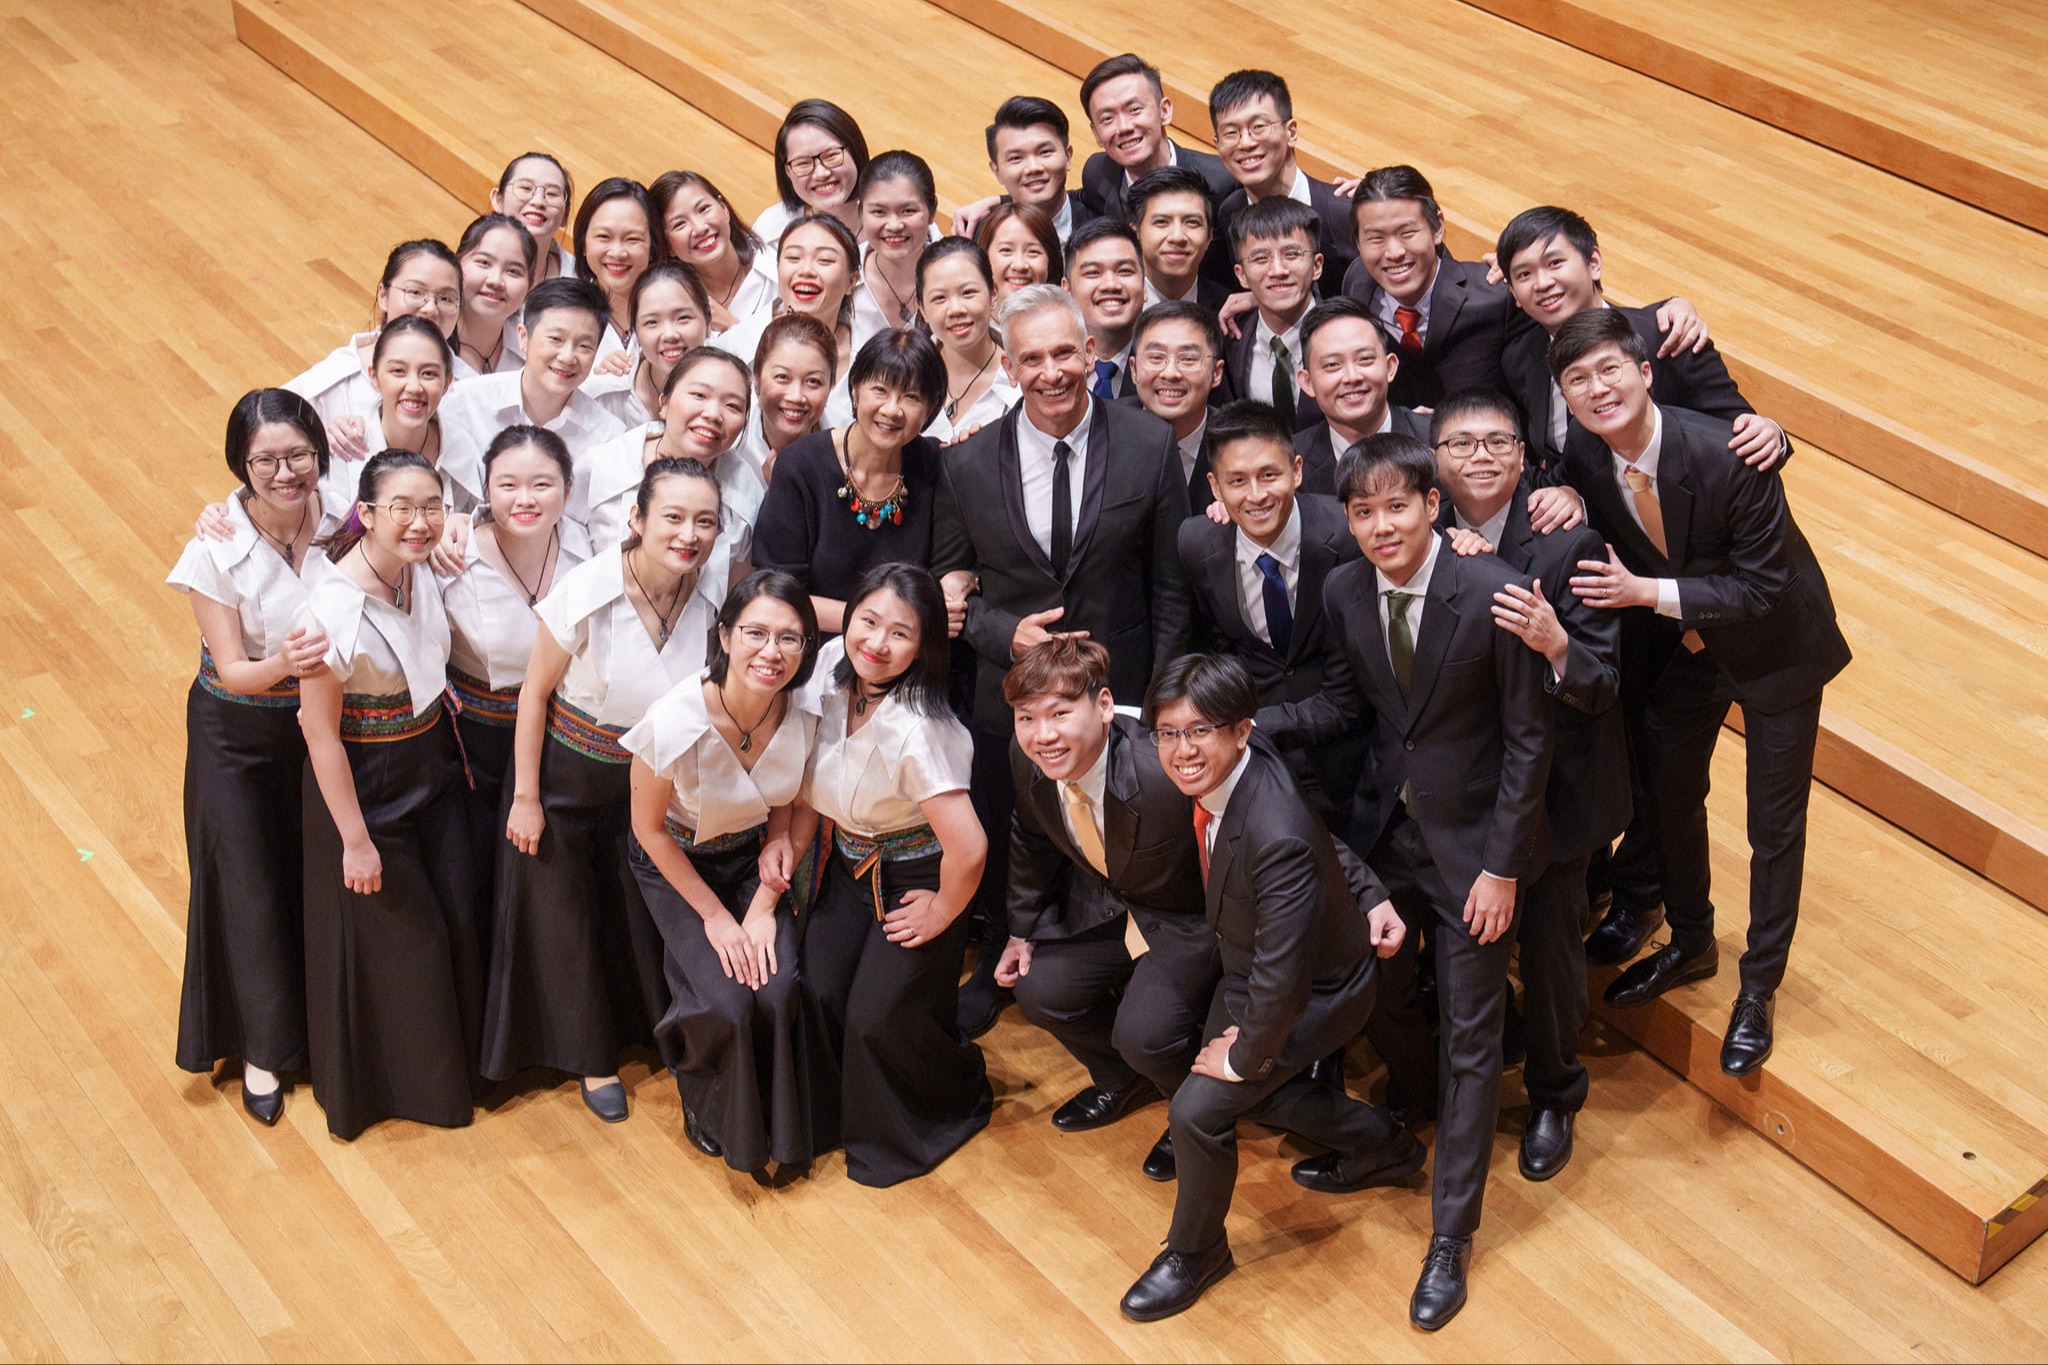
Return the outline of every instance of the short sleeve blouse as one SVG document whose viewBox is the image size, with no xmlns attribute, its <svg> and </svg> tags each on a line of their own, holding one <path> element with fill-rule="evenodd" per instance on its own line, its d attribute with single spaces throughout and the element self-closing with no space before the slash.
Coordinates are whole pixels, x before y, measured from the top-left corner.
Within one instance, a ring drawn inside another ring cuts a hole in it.
<svg viewBox="0 0 2048 1365">
<path fill-rule="evenodd" d="M 713 724 L 703 694 L 703 671 L 684 680 L 650 707 L 645 717 L 624 736 L 621 744 L 674 786 L 669 814 L 701 843 L 758 827 L 773 809 L 790 804 L 799 795 L 817 729 L 818 715 L 803 708 L 801 697 L 791 692 L 784 716 L 749 772 Z"/>
<path fill-rule="evenodd" d="M 927 824 L 920 803 L 943 794 L 969 788 L 973 743 L 966 728 L 952 715 L 928 716 L 916 712 L 894 696 L 881 700 L 859 731 L 847 734 L 849 693 L 831 680 L 844 653 L 843 640 L 833 640 L 822 649 L 812 681 L 806 685 L 804 706 L 818 712 L 817 732 L 805 785 L 806 800 L 824 816 L 854 833 L 870 838 Z"/>
</svg>

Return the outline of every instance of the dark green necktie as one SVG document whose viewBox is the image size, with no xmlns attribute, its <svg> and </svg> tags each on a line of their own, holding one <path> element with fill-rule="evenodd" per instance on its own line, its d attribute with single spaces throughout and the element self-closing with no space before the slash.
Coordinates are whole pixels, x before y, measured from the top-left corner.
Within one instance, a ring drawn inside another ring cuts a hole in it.
<svg viewBox="0 0 2048 1365">
<path fill-rule="evenodd" d="M 1405 700 L 1411 690 L 1414 662 L 1414 640 L 1406 608 L 1419 594 L 1386 589 L 1384 593 L 1388 603 L 1388 631 L 1390 658 L 1396 681 Z"/>
<path fill-rule="evenodd" d="M 1274 364 L 1272 376 L 1273 405 L 1287 425 L 1294 426 L 1296 419 L 1296 381 L 1295 368 L 1288 348 L 1283 340 L 1276 336 L 1271 343 Z"/>
</svg>

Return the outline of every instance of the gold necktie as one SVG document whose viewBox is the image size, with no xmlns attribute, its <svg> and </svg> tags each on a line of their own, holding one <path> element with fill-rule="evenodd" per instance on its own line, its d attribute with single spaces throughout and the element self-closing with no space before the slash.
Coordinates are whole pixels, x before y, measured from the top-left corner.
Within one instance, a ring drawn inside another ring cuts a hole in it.
<svg viewBox="0 0 2048 1365">
<path fill-rule="evenodd" d="M 1669 561 L 1669 551 L 1660 503 L 1655 491 L 1653 481 L 1644 471 L 1631 464 L 1624 468 L 1624 478 L 1634 499 L 1635 507 L 1646 534 L 1664 557 Z M 1698 653 L 1704 648 L 1704 642 L 1696 630 L 1687 630 L 1682 638 L 1682 644 L 1689 652 Z"/>
<path fill-rule="evenodd" d="M 1095 872 L 1107 877 L 1106 849 L 1096 823 L 1094 805 L 1086 791 L 1078 782 L 1064 785 L 1069 818 L 1077 846 Z M 1124 939 L 1127 950 L 1134 961 L 1149 949 L 1133 917 L 1127 914 Z"/>
</svg>

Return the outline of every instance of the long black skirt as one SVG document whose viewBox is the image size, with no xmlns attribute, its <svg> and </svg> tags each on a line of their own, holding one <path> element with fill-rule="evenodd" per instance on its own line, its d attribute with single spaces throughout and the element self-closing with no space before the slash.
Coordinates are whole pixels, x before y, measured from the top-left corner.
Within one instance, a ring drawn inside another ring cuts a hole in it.
<svg viewBox="0 0 2048 1365">
<path fill-rule="evenodd" d="M 495 937 L 493 905 L 496 862 L 500 845 L 505 845 L 504 792 L 512 780 L 514 731 L 512 727 L 485 723 L 465 713 L 456 720 L 470 781 L 464 804 L 469 826 L 473 882 L 476 893 L 475 917 L 481 953 L 487 963 Z"/>
<path fill-rule="evenodd" d="M 546 1067 L 578 1076 L 604 1076 L 617 1071 L 624 1048 L 653 1043 L 656 1025 L 669 1008 L 662 943 L 628 863 L 630 766 L 591 758 L 550 736 L 543 742 L 540 781 L 545 827 L 537 853 L 529 856 L 500 838 L 497 857 L 493 944 L 485 1014 L 483 1068 L 486 1076 L 501 1080 L 529 1067 Z M 664 1064 L 680 1059 L 663 1049 Z M 509 815 L 510 789 L 507 783 L 504 810 Z"/>
<path fill-rule="evenodd" d="M 395 1117 L 447 1127 L 467 1125 L 484 1088 L 477 1072 L 484 976 L 471 917 L 473 901 L 463 774 L 446 715 L 424 734 L 384 743 L 345 743 L 363 816 L 382 861 L 382 889 L 368 897 L 349 891 L 342 881 L 342 842 L 308 764 L 304 781 L 306 972 L 312 1084 L 334 1136 L 351 1139 L 376 1122 Z"/>
<path fill-rule="evenodd" d="M 220 1059 L 239 1059 L 273 1072 L 303 1070 L 308 1062 L 303 919 L 301 789 L 306 752 L 295 705 L 264 705 L 221 699 L 195 680 L 188 696 L 183 806 L 190 879 L 186 954 L 176 1052 L 177 1065 L 189 1071 L 208 1073 Z"/>
<path fill-rule="evenodd" d="M 850 1179 L 881 1188 L 927 1173 L 987 1124 L 994 1101 L 981 1049 L 960 1032 L 957 1021 L 958 983 L 964 955 L 967 915 L 958 916 L 941 936 L 914 949 L 889 942 L 876 915 L 870 882 L 854 878 L 853 865 L 835 849 L 831 853 L 816 907 L 804 918 L 801 977 L 816 1004 L 838 1060 L 840 1100 L 837 1113 L 819 1107 L 818 1150 L 844 1143 Z M 883 864 L 881 871 L 886 908 L 894 910 L 910 890 L 939 888 L 940 855 Z"/>
<path fill-rule="evenodd" d="M 799 982 L 797 918 L 786 905 L 777 913 L 776 971 L 758 991 L 726 976 L 701 919 L 635 841 L 631 863 L 666 949 L 665 970 L 672 1003 L 656 1029 L 664 1049 L 680 1055 L 675 1071 L 684 1102 L 720 1143 L 727 1163 L 737 1171 L 758 1172 L 771 1159 L 785 1166 L 808 1164 L 813 1157 L 813 1065 L 824 1040 Z M 697 871 L 735 919 L 742 919 L 758 887 L 759 835 L 714 853 L 686 851 Z"/>
</svg>

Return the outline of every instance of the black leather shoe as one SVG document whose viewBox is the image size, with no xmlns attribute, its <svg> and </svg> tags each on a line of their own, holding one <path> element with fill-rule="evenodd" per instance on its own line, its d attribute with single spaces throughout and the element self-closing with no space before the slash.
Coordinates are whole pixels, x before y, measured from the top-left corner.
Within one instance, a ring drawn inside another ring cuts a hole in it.
<svg viewBox="0 0 2048 1365">
<path fill-rule="evenodd" d="M 1423 1269 L 1411 1298 L 1410 1319 L 1414 1326 L 1425 1331 L 1436 1331 L 1449 1322 L 1465 1305 L 1467 1298 L 1467 1281 L 1472 1245 L 1470 1237 L 1451 1237 L 1435 1235 L 1423 1262 Z"/>
<path fill-rule="evenodd" d="M 583 1102 L 592 1113 L 607 1123 L 623 1122 L 628 1116 L 627 1096 L 622 1082 L 616 1081 L 592 1089 L 586 1081 L 579 1080 L 579 1088 Z"/>
<path fill-rule="evenodd" d="M 1761 1067 L 1774 1048 L 1775 995 L 1743 992 L 1737 995 L 1732 1009 L 1731 1020 L 1720 1055 L 1720 1065 L 1725 1074 L 1736 1076 L 1746 1075 Z"/>
<path fill-rule="evenodd" d="M 1177 1180 L 1177 1168 L 1170 1127 L 1161 1136 L 1148 1152 L 1142 1165 L 1142 1172 L 1149 1179 L 1162 1183 Z"/>
<path fill-rule="evenodd" d="M 1014 1001 L 1013 991 L 996 985 L 993 973 L 995 956 L 985 952 L 982 965 L 960 988 L 956 1014 L 959 1030 L 970 1040 L 979 1038 L 994 1028 L 1003 1010 Z"/>
<path fill-rule="evenodd" d="M 1613 905 L 1587 938 L 1585 947 L 1588 964 L 1597 966 L 1616 965 L 1633 959 L 1652 936 L 1667 920 L 1662 904 L 1640 909 Z"/>
<path fill-rule="evenodd" d="M 1063 1132 L 1082 1132 L 1106 1127 L 1130 1112 L 1161 1099 L 1160 1091 L 1149 1081 L 1140 1078 L 1120 1090 L 1097 1086 L 1089 1087 L 1059 1107 L 1051 1119 L 1053 1126 Z"/>
<path fill-rule="evenodd" d="M 250 1115 L 266 1126 L 275 1126 L 282 1114 L 284 1107 L 284 1088 L 281 1080 L 278 1087 L 269 1093 L 260 1095 L 250 1092 L 245 1085 L 242 1091 L 242 1102 L 245 1109 Z"/>
<path fill-rule="evenodd" d="M 1427 1158 L 1427 1149 L 1404 1128 L 1394 1141 L 1379 1149 L 1348 1155 L 1334 1152 L 1295 1163 L 1290 1173 L 1294 1181 L 1305 1188 L 1326 1193 L 1348 1193 L 1374 1187 L 1401 1183 L 1421 1170 Z"/>
<path fill-rule="evenodd" d="M 702 1153 L 711 1157 L 721 1157 L 723 1153 L 722 1145 L 706 1128 L 695 1112 L 686 1104 L 683 1109 L 685 1135 L 690 1144 Z"/>
<path fill-rule="evenodd" d="M 1712 977 L 1718 969 L 1718 946 L 1710 944 L 1703 952 L 1689 953 L 1680 944 L 1669 944 L 1625 969 L 1609 984 L 1604 993 L 1605 1003 L 1615 1007 L 1629 1007 L 1643 1004 L 1678 986 Z"/>
<path fill-rule="evenodd" d="M 1563 1169 L 1572 1156 L 1575 1115 L 1570 1111 L 1554 1108 L 1532 1108 L 1520 1143 L 1519 1169 L 1525 1179 L 1535 1182 L 1547 1181 Z"/>
<path fill-rule="evenodd" d="M 1133 1321 L 1150 1322 L 1177 1314 L 1192 1306 L 1207 1288 L 1234 1270 L 1234 1260 L 1226 1242 L 1220 1241 L 1214 1251 L 1200 1255 L 1190 1255 L 1169 1250 L 1162 1252 L 1124 1295 L 1120 1306 L 1124 1315 Z"/>
<path fill-rule="evenodd" d="M 1303 1074 L 1312 1081 L 1340 1090 L 1344 1088 L 1344 1051 L 1339 1049 L 1328 1056 L 1317 1060 L 1304 1069 Z"/>
</svg>

